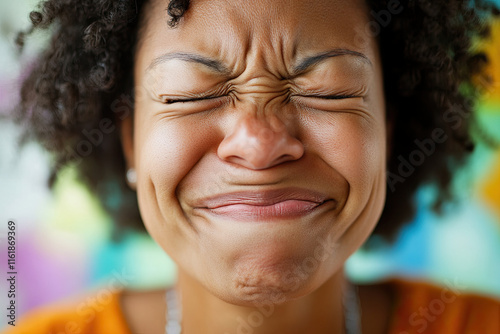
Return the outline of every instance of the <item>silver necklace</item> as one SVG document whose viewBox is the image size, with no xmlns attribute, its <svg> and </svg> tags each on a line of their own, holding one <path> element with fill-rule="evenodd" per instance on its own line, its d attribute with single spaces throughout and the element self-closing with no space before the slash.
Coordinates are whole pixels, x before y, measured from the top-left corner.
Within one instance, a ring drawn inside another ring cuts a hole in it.
<svg viewBox="0 0 500 334">
<path fill-rule="evenodd" d="M 178 306 L 182 302 L 178 296 L 177 297 L 176 289 L 175 287 L 167 290 L 166 295 L 167 312 L 166 313 L 167 324 L 166 325 L 165 334 L 181 334 L 182 329 L 181 324 L 182 316 L 180 308 Z"/>
<path fill-rule="evenodd" d="M 344 317 L 346 334 L 361 334 L 361 313 L 357 288 L 350 283 L 347 282 L 343 297 Z M 182 330 L 181 324 L 182 316 L 181 311 L 179 306 L 182 302 L 178 296 L 175 287 L 167 290 L 166 295 L 167 311 L 166 316 L 167 322 L 165 330 L 165 334 L 181 334 Z"/>
</svg>

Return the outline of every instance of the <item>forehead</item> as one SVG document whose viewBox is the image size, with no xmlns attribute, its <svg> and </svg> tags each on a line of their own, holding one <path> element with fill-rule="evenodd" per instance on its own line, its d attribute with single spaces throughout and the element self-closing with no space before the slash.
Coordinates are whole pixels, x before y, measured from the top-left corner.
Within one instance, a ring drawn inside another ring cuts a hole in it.
<svg viewBox="0 0 500 334">
<path fill-rule="evenodd" d="M 364 0 L 244 0 L 192 0 L 187 11 L 176 28 L 170 28 L 167 23 L 170 18 L 165 11 L 169 1 L 161 0 L 152 0 L 146 9 L 144 27 L 139 39 L 139 53 L 137 59 L 146 62 L 156 58 L 167 52 L 189 52 L 200 53 L 216 59 L 220 59 L 231 67 L 244 66 L 250 55 L 267 61 L 271 67 L 275 63 L 291 65 L 296 57 L 324 51 L 333 48 L 347 49 L 363 53 L 375 63 L 376 57 L 376 44 L 373 37 L 365 32 L 369 21 L 369 10 Z"/>
</svg>

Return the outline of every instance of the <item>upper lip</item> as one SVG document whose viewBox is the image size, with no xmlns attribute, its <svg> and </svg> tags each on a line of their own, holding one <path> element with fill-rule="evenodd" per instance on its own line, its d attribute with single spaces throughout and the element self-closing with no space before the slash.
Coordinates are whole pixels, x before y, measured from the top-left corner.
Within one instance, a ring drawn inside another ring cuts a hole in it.
<svg viewBox="0 0 500 334">
<path fill-rule="evenodd" d="M 320 204 L 330 199 L 327 196 L 319 192 L 301 188 L 286 188 L 269 190 L 253 191 L 241 191 L 219 194 L 203 198 L 197 201 L 196 207 L 201 208 L 214 209 L 225 206 L 239 204 L 243 204 L 261 206 L 271 205 L 288 200 L 296 200 L 307 201 Z"/>
</svg>

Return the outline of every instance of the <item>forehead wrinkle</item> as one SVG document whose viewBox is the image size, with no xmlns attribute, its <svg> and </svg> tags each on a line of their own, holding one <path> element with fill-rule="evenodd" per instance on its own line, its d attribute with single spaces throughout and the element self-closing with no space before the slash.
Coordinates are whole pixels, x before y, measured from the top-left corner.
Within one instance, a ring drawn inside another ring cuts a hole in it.
<svg viewBox="0 0 500 334">
<path fill-rule="evenodd" d="M 249 10 L 237 1 L 228 2 L 228 6 L 222 10 L 232 14 L 227 17 L 232 24 L 231 36 L 234 36 L 236 41 L 240 47 L 237 53 L 242 55 L 238 61 L 246 68 L 249 64 L 249 59 L 257 60 L 256 53 L 256 49 L 259 54 L 259 61 L 264 60 L 264 64 L 269 71 L 273 67 L 273 72 L 277 72 L 282 76 L 286 76 L 297 52 L 297 35 L 290 32 L 295 30 L 299 24 L 299 20 L 295 15 L 291 15 L 286 2 L 273 2 L 271 6 L 263 1 L 255 0 L 258 3 L 262 2 L 262 6 Z M 271 65 L 278 65 L 278 67 Z"/>
<path fill-rule="evenodd" d="M 240 51 L 242 55 L 240 60 L 244 68 L 244 72 L 250 73 L 253 71 L 252 77 L 262 75 L 263 71 L 277 78 L 284 78 L 288 76 L 289 68 L 293 65 L 294 57 L 297 55 L 298 43 L 294 35 L 293 37 L 284 29 L 272 29 L 271 31 L 263 29 L 254 30 L 248 29 L 245 32 L 245 39 L 240 41 L 241 45 Z"/>
</svg>

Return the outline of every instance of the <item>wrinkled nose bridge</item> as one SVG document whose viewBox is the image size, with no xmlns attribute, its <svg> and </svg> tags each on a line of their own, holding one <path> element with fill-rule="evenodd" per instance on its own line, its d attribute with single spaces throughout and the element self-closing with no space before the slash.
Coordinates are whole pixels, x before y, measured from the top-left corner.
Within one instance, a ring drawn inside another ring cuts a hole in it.
<svg viewBox="0 0 500 334">
<path fill-rule="evenodd" d="M 239 117 L 233 129 L 229 130 L 226 136 L 219 146 L 218 153 L 221 159 L 235 163 L 238 163 L 248 168 L 259 169 L 267 168 L 285 161 L 299 159 L 303 154 L 303 148 L 302 143 L 295 138 L 288 132 L 285 124 L 274 113 L 262 113 L 254 112 L 244 114 Z"/>
<path fill-rule="evenodd" d="M 282 120 L 279 119 L 277 115 L 272 114 L 268 114 L 258 113 L 259 114 L 248 115 L 244 116 L 237 124 L 237 129 L 240 128 L 244 131 L 247 131 L 247 133 L 250 137 L 253 136 L 260 142 L 264 144 L 269 143 L 273 140 L 280 135 L 286 135 L 286 127 Z"/>
<path fill-rule="evenodd" d="M 238 139 L 241 145 L 247 145 L 241 148 L 248 150 L 250 146 L 264 153 L 268 153 L 274 148 L 278 148 L 280 143 L 284 141 L 290 136 L 284 123 L 275 113 L 259 111 L 254 110 L 253 112 L 247 112 L 239 118 L 231 132 L 230 136 L 234 136 L 234 139 Z"/>
</svg>

